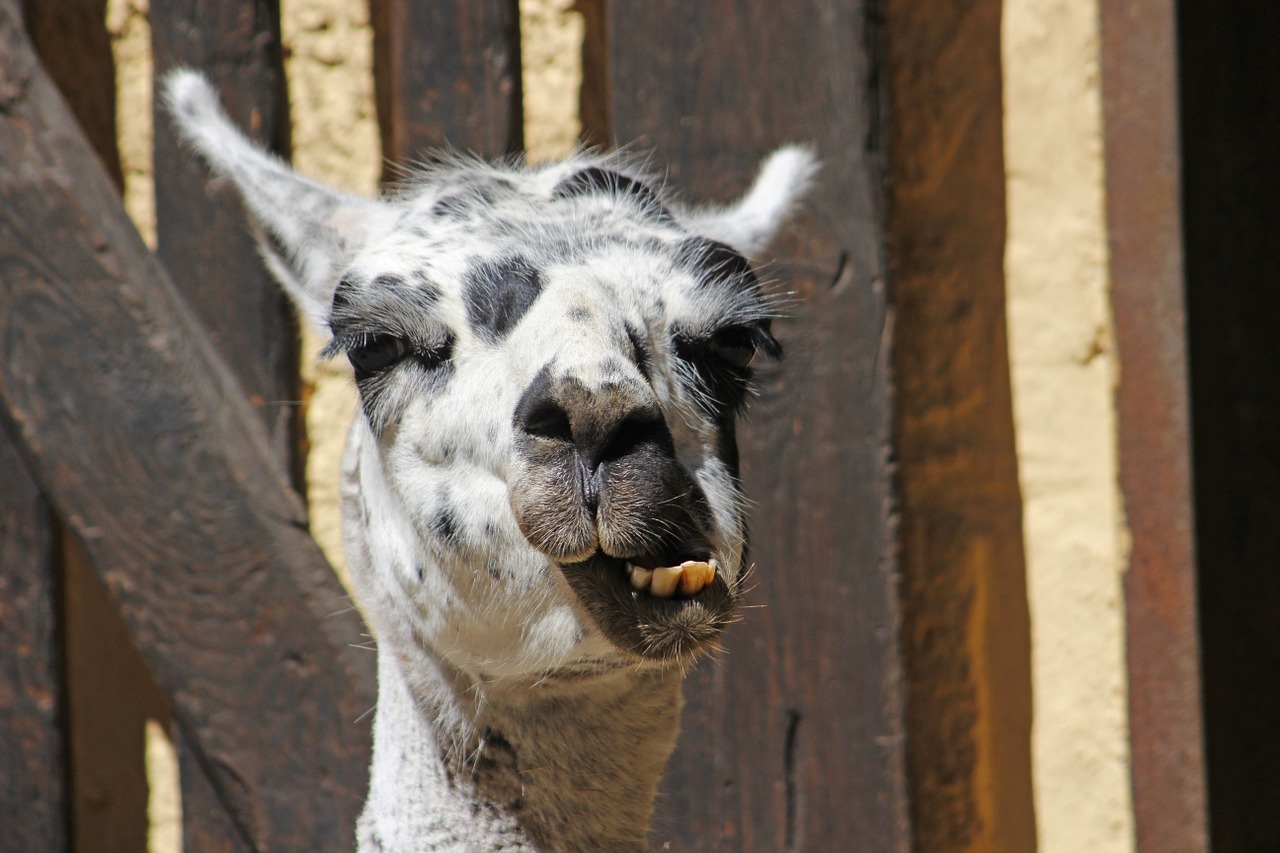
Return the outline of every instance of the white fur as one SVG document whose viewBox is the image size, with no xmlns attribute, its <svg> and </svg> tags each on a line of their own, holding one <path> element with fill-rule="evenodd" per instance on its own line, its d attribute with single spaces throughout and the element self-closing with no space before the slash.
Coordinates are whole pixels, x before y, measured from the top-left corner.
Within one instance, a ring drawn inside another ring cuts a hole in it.
<svg viewBox="0 0 1280 853">
<path fill-rule="evenodd" d="M 668 431 L 679 467 L 705 496 L 709 546 L 732 590 L 742 574 L 746 503 L 722 454 L 722 428 L 676 339 L 709 340 L 726 327 L 763 327 L 773 310 L 765 293 L 739 273 L 725 280 L 682 248 L 696 238 L 711 238 L 755 256 L 783 222 L 817 169 L 811 152 L 796 146 L 775 151 L 742 201 L 712 212 L 684 209 L 646 190 L 608 189 L 569 194 L 557 190 L 588 169 L 606 169 L 624 182 L 644 178 L 616 156 L 585 155 L 535 169 L 455 158 L 412 179 L 397 195 L 376 201 L 355 198 L 306 179 L 251 144 L 226 120 L 208 83 L 190 71 L 178 71 L 166 81 L 166 99 L 184 137 L 213 170 L 234 182 L 262 234 L 264 258 L 307 318 L 355 357 L 371 339 L 411 342 L 414 356 L 364 380 L 364 415 L 352 426 L 342 483 L 344 539 L 357 591 L 379 643 L 379 694 L 370 795 L 358 830 L 361 850 L 642 850 L 658 779 L 677 732 L 680 670 L 689 660 L 650 660 L 611 641 L 569 585 L 560 567 L 604 549 L 604 531 L 561 554 L 535 548 L 523 532 L 530 479 L 547 471 L 514 450 L 525 438 L 512 418 L 541 373 L 594 394 L 609 417 L 614 407 L 657 412 Z M 497 325 L 501 309 L 477 315 L 477 282 L 514 258 L 537 272 L 537 290 L 509 327 Z"/>
<path fill-rule="evenodd" d="M 812 150 L 804 146 L 792 145 L 777 149 L 765 160 L 753 185 L 738 202 L 720 209 L 707 211 L 695 217 L 691 224 L 698 232 L 733 246 L 748 257 L 757 257 L 781 226 L 793 213 L 796 206 L 817 176 L 819 164 Z"/>
</svg>

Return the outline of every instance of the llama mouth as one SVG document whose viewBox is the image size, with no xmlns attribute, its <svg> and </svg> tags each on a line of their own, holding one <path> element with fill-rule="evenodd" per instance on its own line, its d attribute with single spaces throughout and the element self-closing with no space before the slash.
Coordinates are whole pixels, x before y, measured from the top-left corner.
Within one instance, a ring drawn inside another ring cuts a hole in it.
<svg viewBox="0 0 1280 853">
<path fill-rule="evenodd" d="M 599 551 L 589 559 L 560 567 L 570 586 L 594 622 L 612 643 L 644 658 L 669 661 L 690 658 L 706 648 L 733 620 L 737 593 L 711 556 L 684 554 L 682 558 L 637 556 L 622 560 Z"/>
</svg>

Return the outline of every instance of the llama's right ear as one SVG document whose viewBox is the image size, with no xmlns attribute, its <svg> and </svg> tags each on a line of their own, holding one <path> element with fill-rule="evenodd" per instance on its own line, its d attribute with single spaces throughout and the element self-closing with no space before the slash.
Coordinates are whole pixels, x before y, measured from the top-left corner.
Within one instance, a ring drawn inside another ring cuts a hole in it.
<svg viewBox="0 0 1280 853">
<path fill-rule="evenodd" d="M 791 214 L 799 201 L 809 189 L 819 169 L 815 154 L 807 146 L 791 145 L 777 149 L 764 161 L 752 186 L 741 199 L 725 207 L 693 212 L 690 224 L 695 232 L 727 244 L 749 258 L 756 257 L 769 242 Z"/>
<path fill-rule="evenodd" d="M 343 267 L 384 213 L 379 203 L 351 196 L 301 177 L 285 163 L 255 146 L 230 122 L 218 104 L 216 93 L 201 75 L 188 69 L 171 72 L 164 83 L 166 102 L 183 138 L 206 160 L 213 171 L 230 179 L 243 197 L 253 218 L 264 259 L 303 314 L 320 330 L 327 331 L 328 310 L 334 284 Z"/>
</svg>

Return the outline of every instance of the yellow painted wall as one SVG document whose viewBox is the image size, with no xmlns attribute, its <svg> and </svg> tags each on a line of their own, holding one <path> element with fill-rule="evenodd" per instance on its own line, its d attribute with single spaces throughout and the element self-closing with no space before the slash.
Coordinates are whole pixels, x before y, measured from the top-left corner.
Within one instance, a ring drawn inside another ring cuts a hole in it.
<svg viewBox="0 0 1280 853">
<path fill-rule="evenodd" d="M 1007 214 L 1006 283 L 1019 477 L 1023 495 L 1028 597 L 1032 624 L 1033 785 L 1040 850 L 1046 853 L 1117 853 L 1134 849 L 1129 780 L 1122 577 L 1125 545 L 1117 483 L 1113 389 L 1117 369 L 1109 314 L 1099 78 L 1098 10 L 1096 0 L 1005 0 L 1003 30 Z"/>
</svg>

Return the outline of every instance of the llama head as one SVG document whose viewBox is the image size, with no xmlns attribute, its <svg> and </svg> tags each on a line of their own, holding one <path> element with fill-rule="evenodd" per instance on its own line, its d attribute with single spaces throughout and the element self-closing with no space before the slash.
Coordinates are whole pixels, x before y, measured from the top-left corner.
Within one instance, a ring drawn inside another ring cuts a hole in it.
<svg viewBox="0 0 1280 853">
<path fill-rule="evenodd" d="M 307 319 L 331 337 L 324 353 L 350 359 L 363 412 L 352 432 L 360 488 L 347 497 L 371 569 L 361 595 L 376 625 L 392 625 L 454 666 L 489 680 L 682 661 L 709 645 L 731 620 L 744 569 L 745 503 L 738 481 L 734 421 L 748 394 L 753 357 L 777 358 L 782 351 L 770 331 L 771 303 L 746 259 L 766 245 L 814 171 L 813 159 L 804 149 L 784 148 L 769 158 L 748 195 L 727 208 L 697 211 L 674 206 L 615 158 L 584 156 L 538 169 L 457 159 L 424 172 L 396 196 L 377 201 L 354 198 L 305 179 L 251 145 L 223 116 L 209 87 L 195 74 L 180 71 L 168 80 L 168 103 L 187 141 L 243 195 L 259 231 L 264 257 Z"/>
</svg>

